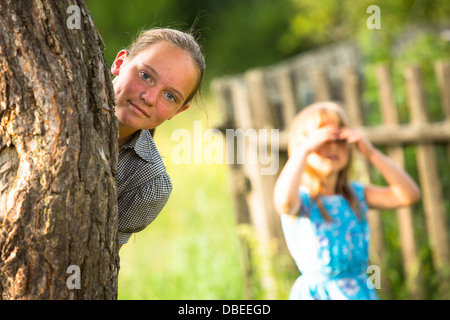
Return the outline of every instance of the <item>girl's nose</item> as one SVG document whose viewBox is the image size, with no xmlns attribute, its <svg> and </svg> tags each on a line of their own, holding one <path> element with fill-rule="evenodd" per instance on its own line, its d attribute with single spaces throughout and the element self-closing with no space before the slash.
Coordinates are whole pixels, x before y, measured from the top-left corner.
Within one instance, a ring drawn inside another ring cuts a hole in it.
<svg viewBox="0 0 450 320">
<path fill-rule="evenodd" d="M 157 90 L 156 90 L 152 88 L 148 88 L 141 93 L 141 98 L 145 105 L 152 106 L 156 105 L 158 95 Z"/>
<path fill-rule="evenodd" d="M 336 145 L 336 141 L 332 140 L 328 141 L 323 145 L 326 146 L 328 148 L 330 148 Z"/>
<path fill-rule="evenodd" d="M 337 141 L 328 141 L 325 145 L 328 150 L 333 151 L 337 150 L 339 145 L 339 142 Z"/>
</svg>

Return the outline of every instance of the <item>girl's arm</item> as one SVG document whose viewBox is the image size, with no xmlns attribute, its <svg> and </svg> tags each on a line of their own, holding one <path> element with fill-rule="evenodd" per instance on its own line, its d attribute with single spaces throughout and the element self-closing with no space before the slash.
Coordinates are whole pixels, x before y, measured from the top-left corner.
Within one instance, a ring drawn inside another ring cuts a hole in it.
<svg viewBox="0 0 450 320">
<path fill-rule="evenodd" d="M 392 160 L 377 149 L 369 142 L 367 138 L 358 131 L 347 128 L 341 131 L 341 138 L 345 138 L 350 143 L 355 143 L 357 148 L 371 163 L 382 175 L 387 182 L 389 186 L 385 187 L 369 185 L 365 188 L 366 201 L 370 207 L 382 209 L 392 209 L 413 204 L 420 199 L 420 189 L 411 177 L 402 168 L 395 164 Z"/>
<path fill-rule="evenodd" d="M 308 138 L 304 137 L 303 139 L 298 138 L 299 143 L 293 148 L 293 151 L 282 170 L 276 182 L 274 189 L 274 203 L 276 211 L 280 214 L 296 214 L 302 205 L 298 195 L 298 191 L 301 180 L 301 176 L 305 166 L 307 156 L 312 152 L 318 149 L 323 144 L 328 141 L 338 140 L 339 130 L 336 126 L 327 126 L 319 129 L 315 130 L 309 134 Z"/>
<path fill-rule="evenodd" d="M 276 182 L 274 189 L 274 203 L 276 211 L 280 214 L 295 214 L 300 208 L 301 204 L 298 195 L 298 189 L 300 185 L 301 174 L 302 174 L 305 164 L 307 155 L 307 151 L 302 148 L 297 148 L 289 158 L 282 170 Z"/>
<path fill-rule="evenodd" d="M 410 176 L 390 159 L 377 149 L 375 149 L 368 158 L 369 160 L 380 172 L 389 185 L 388 187 L 370 186 L 372 185 L 367 186 L 366 191 L 366 198 L 369 206 L 382 209 L 392 209 L 413 204 L 420 199 L 420 189 Z"/>
</svg>

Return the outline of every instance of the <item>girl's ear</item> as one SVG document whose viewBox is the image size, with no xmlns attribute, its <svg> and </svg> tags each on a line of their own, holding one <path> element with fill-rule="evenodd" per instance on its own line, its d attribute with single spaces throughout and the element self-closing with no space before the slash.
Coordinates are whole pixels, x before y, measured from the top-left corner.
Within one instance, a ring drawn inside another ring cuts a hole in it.
<svg viewBox="0 0 450 320">
<path fill-rule="evenodd" d="M 111 72 L 114 76 L 118 76 L 120 71 L 121 66 L 122 66 L 125 59 L 128 55 L 128 51 L 126 50 L 121 50 L 117 55 L 111 67 Z"/>
</svg>

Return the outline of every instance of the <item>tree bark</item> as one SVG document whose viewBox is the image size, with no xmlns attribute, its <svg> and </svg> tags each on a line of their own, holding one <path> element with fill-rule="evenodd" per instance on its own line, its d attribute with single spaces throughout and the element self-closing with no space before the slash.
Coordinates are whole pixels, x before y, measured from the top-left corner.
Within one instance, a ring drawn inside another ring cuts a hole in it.
<svg viewBox="0 0 450 320">
<path fill-rule="evenodd" d="M 116 299 L 119 264 L 117 234 L 117 204 L 116 185 L 117 163 L 117 122 L 113 112 L 114 96 L 109 72 L 102 53 L 104 47 L 84 0 L 0 0 L 0 271 L 0 299 Z M 75 5 L 80 13 L 67 11 L 70 5 Z M 76 18 L 80 25 L 72 29 L 69 25 Z M 79 267 L 80 273 L 74 272 L 70 266 Z"/>
</svg>

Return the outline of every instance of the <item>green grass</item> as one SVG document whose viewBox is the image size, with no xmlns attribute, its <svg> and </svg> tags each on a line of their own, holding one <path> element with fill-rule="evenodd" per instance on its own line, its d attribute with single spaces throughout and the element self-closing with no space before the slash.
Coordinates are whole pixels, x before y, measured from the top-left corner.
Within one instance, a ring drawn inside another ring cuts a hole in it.
<svg viewBox="0 0 450 320">
<path fill-rule="evenodd" d="M 173 192 L 166 206 L 152 224 L 143 231 L 132 236 L 129 241 L 120 251 L 119 299 L 243 299 L 243 274 L 239 258 L 238 240 L 228 177 L 228 169 L 226 164 L 174 164 L 171 159 L 172 148 L 180 142 L 171 140 L 172 131 L 182 127 L 193 133 L 194 121 L 202 121 L 203 131 L 212 125 L 207 122 L 207 118 L 213 118 L 215 110 L 207 110 L 208 117 L 194 106 L 157 128 L 155 139 L 173 184 Z"/>
</svg>

